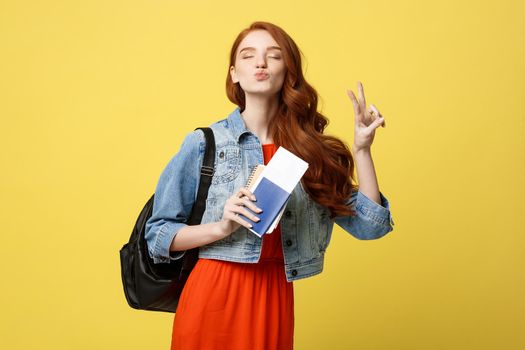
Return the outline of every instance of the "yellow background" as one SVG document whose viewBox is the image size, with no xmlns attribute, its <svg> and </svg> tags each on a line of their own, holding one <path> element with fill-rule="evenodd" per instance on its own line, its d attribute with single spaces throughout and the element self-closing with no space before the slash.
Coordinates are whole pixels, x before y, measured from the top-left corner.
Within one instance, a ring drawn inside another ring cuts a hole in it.
<svg viewBox="0 0 525 350">
<path fill-rule="evenodd" d="M 294 283 L 296 303 L 295 349 L 525 349 L 525 314 L 524 145 L 525 118 L 523 2 L 506 0 L 477 2 L 452 0 L 433 1 L 226 1 L 90 1 L 3 1 L 0 5 L 0 141 L 1 151 L 0 340 L 1 349 L 168 349 L 170 342 L 173 314 L 136 311 L 126 304 L 120 278 L 119 250 L 127 240 L 140 209 L 154 190 L 158 177 L 188 131 L 225 117 L 234 108 L 224 93 L 228 53 L 237 33 L 255 20 L 267 20 L 282 26 L 296 41 L 305 55 L 306 76 L 322 97 L 321 110 L 332 120 L 327 131 L 352 143 L 354 110 L 344 91 L 362 80 L 368 103 L 374 103 L 385 117 L 388 127 L 378 129 L 372 149 L 381 191 L 389 198 L 395 223 L 394 231 L 378 241 L 360 241 L 336 227 L 321 275 Z"/>
</svg>

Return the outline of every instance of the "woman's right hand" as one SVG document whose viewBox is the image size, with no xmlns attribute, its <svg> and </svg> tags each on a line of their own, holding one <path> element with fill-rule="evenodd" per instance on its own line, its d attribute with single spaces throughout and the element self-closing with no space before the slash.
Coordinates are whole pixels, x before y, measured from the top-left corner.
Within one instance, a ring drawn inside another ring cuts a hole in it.
<svg viewBox="0 0 525 350">
<path fill-rule="evenodd" d="M 255 223 L 261 220 L 247 209 L 248 208 L 256 213 L 260 213 L 263 211 L 252 202 L 257 200 L 251 191 L 244 187 L 242 187 L 226 201 L 223 211 L 223 216 L 220 222 L 222 238 L 226 237 L 239 228 L 241 225 L 247 228 L 251 228 L 252 224 L 240 216 L 238 215 L 241 214 Z"/>
</svg>

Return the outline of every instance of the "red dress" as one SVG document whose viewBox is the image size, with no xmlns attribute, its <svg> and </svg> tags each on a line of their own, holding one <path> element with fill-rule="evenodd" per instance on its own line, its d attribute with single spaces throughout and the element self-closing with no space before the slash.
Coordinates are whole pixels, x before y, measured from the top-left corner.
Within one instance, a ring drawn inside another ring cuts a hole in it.
<svg viewBox="0 0 525 350">
<path fill-rule="evenodd" d="M 293 349 L 294 313 L 293 282 L 286 281 L 282 248 L 280 224 L 272 233 L 263 235 L 261 258 L 258 263 L 242 263 L 200 258 L 191 273 L 182 292 L 175 315 L 172 334 L 171 349 L 186 350 L 225 350 L 282 350 Z M 263 145 L 264 161 L 266 165 L 276 150 L 275 144 Z"/>
</svg>

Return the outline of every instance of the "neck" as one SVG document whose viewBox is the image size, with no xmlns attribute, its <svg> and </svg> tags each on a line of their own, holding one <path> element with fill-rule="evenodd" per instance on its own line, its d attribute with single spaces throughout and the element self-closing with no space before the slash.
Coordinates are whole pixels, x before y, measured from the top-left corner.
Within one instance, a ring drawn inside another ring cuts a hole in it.
<svg viewBox="0 0 525 350">
<path fill-rule="evenodd" d="M 273 143 L 272 136 L 268 134 L 269 128 L 269 124 L 277 112 L 278 108 L 278 104 L 276 96 L 271 98 L 246 94 L 246 103 L 244 111 L 241 114 L 248 130 L 257 136 L 261 144 Z"/>
</svg>

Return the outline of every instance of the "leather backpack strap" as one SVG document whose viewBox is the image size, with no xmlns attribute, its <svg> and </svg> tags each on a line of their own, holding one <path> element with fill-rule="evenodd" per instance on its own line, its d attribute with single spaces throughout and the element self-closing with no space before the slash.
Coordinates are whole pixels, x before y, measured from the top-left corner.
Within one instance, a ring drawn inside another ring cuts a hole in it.
<svg viewBox="0 0 525 350">
<path fill-rule="evenodd" d="M 214 172 L 214 165 L 216 150 L 214 135 L 212 129 L 208 127 L 200 127 L 194 130 L 199 129 L 203 131 L 206 139 L 206 146 L 204 154 L 203 163 L 202 163 L 199 183 L 197 195 L 191 215 L 189 220 L 189 224 L 192 225 L 200 224 L 206 205 L 206 201 Z"/>
<path fill-rule="evenodd" d="M 188 225 L 197 225 L 201 223 L 202 218 L 206 205 L 206 201 L 214 172 L 214 167 L 216 148 L 214 135 L 212 129 L 208 127 L 201 127 L 194 130 L 200 129 L 204 132 L 206 144 L 203 161 L 201 168 L 200 177 L 197 196 L 192 209 L 192 212 L 188 221 Z M 186 281 L 190 274 L 198 259 L 199 247 L 188 250 L 183 258 L 181 270 L 179 276 L 179 281 Z"/>
</svg>

